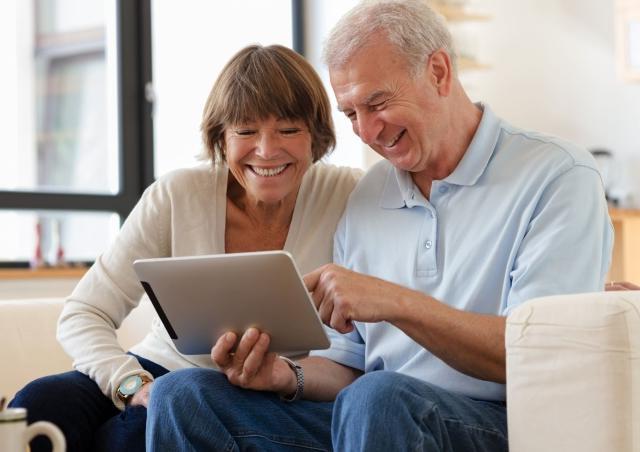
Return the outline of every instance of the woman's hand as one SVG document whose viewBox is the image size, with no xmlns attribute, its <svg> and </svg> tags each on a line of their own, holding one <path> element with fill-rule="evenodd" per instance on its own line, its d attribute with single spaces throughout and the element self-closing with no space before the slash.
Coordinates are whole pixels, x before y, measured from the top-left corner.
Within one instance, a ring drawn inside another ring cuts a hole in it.
<svg viewBox="0 0 640 452">
<path fill-rule="evenodd" d="M 286 395 L 294 392 L 296 388 L 296 376 L 287 363 L 280 359 L 277 354 L 268 351 L 270 337 L 265 333 L 261 333 L 257 328 L 249 328 L 238 342 L 237 334 L 230 332 L 226 333 L 220 337 L 212 349 L 211 354 L 212 360 L 227 377 L 230 383 L 243 388 L 264 391 L 271 391 Z M 237 348 L 232 351 L 237 342 Z"/>
<path fill-rule="evenodd" d="M 141 405 L 147 408 L 150 394 L 153 383 L 153 381 L 145 383 L 134 395 L 129 404 L 131 406 Z"/>
<path fill-rule="evenodd" d="M 625 281 L 621 281 L 615 282 L 613 281 L 605 284 L 605 291 L 615 291 L 636 290 L 640 290 L 640 286 L 637 285 L 630 282 Z"/>
</svg>

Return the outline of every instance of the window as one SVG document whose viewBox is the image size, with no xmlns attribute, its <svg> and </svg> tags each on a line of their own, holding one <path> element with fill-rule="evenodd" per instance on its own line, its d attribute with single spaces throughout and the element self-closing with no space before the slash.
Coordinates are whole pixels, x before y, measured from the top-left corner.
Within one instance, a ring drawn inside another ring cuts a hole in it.
<svg viewBox="0 0 640 452">
<path fill-rule="evenodd" d="M 141 41 L 146 1 L 134 2 L 111 0 L 6 0 L 0 7 L 0 40 L 5 57 L 1 81 L 0 126 L 5 141 L 0 150 L 0 258 L 0 264 L 58 264 L 64 261 L 92 261 L 115 235 L 120 222 L 127 214 L 150 179 L 145 177 L 139 151 L 145 144 L 141 131 L 145 126 L 138 102 L 131 108 L 119 100 L 134 97 L 143 73 L 144 50 Z"/>
<path fill-rule="evenodd" d="M 201 149 L 199 127 L 202 109 L 212 83 L 229 57 L 242 46 L 257 42 L 265 44 L 280 43 L 301 50 L 302 0 L 241 0 L 233 2 L 190 1 L 188 7 L 178 2 L 143 0 L 7 0 L 0 5 L 0 48 L 7 64 L 0 75 L 0 131 L 5 139 L 0 154 L 0 266 L 54 264 L 93 261 L 115 236 L 119 226 L 154 177 L 181 166 L 193 165 Z M 152 68 L 155 79 L 151 84 Z"/>
<path fill-rule="evenodd" d="M 216 2 L 209 0 L 190 0 L 188 9 L 183 3 L 163 0 L 152 0 L 153 80 L 155 102 L 154 111 L 155 174 L 159 176 L 174 168 L 194 165 L 198 162 L 197 157 L 202 151 L 202 146 L 199 126 L 204 105 L 213 83 L 229 58 L 244 46 L 255 43 L 266 45 L 279 44 L 291 47 L 293 42 L 292 19 L 292 4 L 290 0 L 247 0 L 228 2 Z"/>
</svg>

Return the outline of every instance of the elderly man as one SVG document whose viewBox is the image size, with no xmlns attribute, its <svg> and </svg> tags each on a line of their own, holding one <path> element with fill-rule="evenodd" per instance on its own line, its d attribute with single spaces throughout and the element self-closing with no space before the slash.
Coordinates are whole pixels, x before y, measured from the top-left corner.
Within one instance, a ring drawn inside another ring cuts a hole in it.
<svg viewBox="0 0 640 452">
<path fill-rule="evenodd" d="M 148 448 L 209 448 L 213 450 L 273 450 L 300 449 L 354 451 L 426 450 L 431 451 L 507 451 L 505 393 L 505 316 L 515 306 L 531 298 L 544 295 L 601 290 L 610 259 L 612 236 L 602 185 L 594 162 L 586 151 L 556 138 L 515 128 L 494 115 L 487 105 L 471 103 L 458 79 L 450 35 L 438 16 L 422 1 L 363 2 L 341 19 L 326 42 L 325 56 L 339 109 L 350 119 L 355 133 L 385 159 L 370 170 L 353 192 L 335 238 L 335 262 L 304 276 L 323 321 L 332 328 L 332 347 L 294 364 L 266 352 L 269 336 L 251 328 L 239 339 L 232 332 L 220 338 L 211 355 L 222 371 L 188 370 L 159 379 L 150 398 Z"/>
</svg>

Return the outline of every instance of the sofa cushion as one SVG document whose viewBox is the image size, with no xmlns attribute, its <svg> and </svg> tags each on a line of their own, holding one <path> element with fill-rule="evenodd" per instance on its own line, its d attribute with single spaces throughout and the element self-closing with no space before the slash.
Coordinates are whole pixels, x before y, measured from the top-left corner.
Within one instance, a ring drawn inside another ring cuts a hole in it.
<svg viewBox="0 0 640 452">
<path fill-rule="evenodd" d="M 0 361 L 2 370 L 0 374 L 0 395 L 12 398 L 16 391 L 35 378 L 71 370 L 73 362 L 66 354 L 56 339 L 57 321 L 63 306 L 63 298 L 46 299 L 0 300 L 0 329 L 3 341 L 0 351 Z M 118 331 L 118 338 L 121 345 L 126 350 L 142 339 L 149 330 L 153 313 L 153 309 L 149 302 L 142 302 L 139 307 L 133 310 Z"/>
</svg>

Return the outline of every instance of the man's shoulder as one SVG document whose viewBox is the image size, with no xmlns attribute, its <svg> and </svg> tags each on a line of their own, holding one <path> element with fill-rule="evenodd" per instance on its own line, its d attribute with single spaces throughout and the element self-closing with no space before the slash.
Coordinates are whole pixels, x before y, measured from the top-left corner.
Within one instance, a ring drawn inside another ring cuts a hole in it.
<svg viewBox="0 0 640 452">
<path fill-rule="evenodd" d="M 385 160 L 381 160 L 376 163 L 370 168 L 366 172 L 357 184 L 355 191 L 360 191 L 368 187 L 374 186 L 375 187 L 379 187 L 386 183 L 387 179 L 393 173 L 393 167 L 389 161 Z"/>
<path fill-rule="evenodd" d="M 555 169 L 557 171 L 565 171 L 576 166 L 585 166 L 597 171 L 597 167 L 594 157 L 584 148 L 577 144 L 549 134 L 518 128 L 503 122 L 501 127 L 503 136 L 500 144 L 502 148 L 517 150 L 520 156 L 531 164 Z"/>
<path fill-rule="evenodd" d="M 394 175 L 393 166 L 386 160 L 381 160 L 368 169 L 356 185 L 350 197 L 348 206 L 361 205 L 368 200 L 379 200 L 386 184 L 388 183 L 388 178 Z"/>
</svg>

